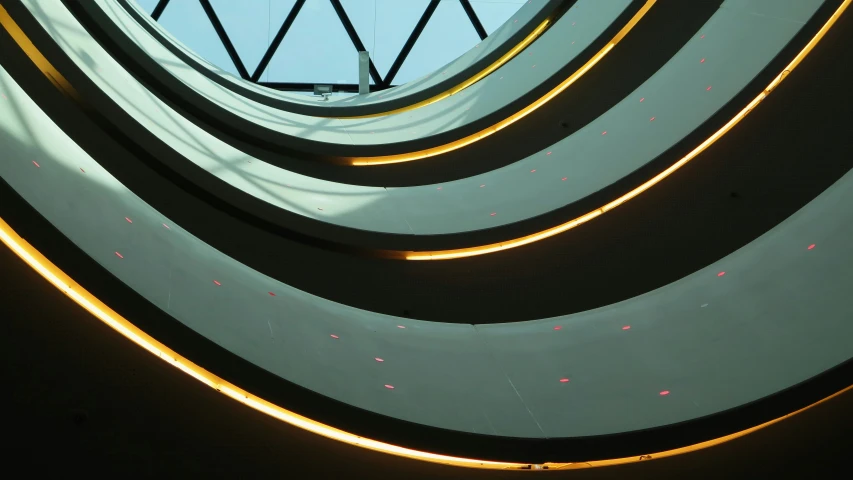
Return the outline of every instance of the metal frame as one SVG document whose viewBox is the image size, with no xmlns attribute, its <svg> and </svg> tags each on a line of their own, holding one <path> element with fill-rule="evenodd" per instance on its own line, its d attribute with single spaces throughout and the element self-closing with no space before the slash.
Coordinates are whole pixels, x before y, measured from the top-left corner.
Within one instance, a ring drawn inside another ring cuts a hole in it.
<svg viewBox="0 0 853 480">
<path fill-rule="evenodd" d="M 230 40 L 212 6 L 208 0 L 198 0 L 207 15 L 210 21 L 236 68 L 240 76 L 244 79 L 249 79 L 249 75 L 235 48 Z"/>
<path fill-rule="evenodd" d="M 431 0 L 400 52 L 388 72 L 385 81 L 389 84 L 391 83 L 420 35 L 439 4 L 440 0 Z"/>
<path fill-rule="evenodd" d="M 265 52 L 254 72 L 249 73 L 232 43 L 209 0 L 198 0 L 201 5 L 239 74 L 244 79 L 269 88 L 288 91 L 313 91 L 313 83 L 301 82 L 262 82 L 260 79 L 307 0 L 297 0 Z M 392 87 L 392 82 L 441 1 L 431 0 L 384 78 L 379 73 L 371 58 L 369 66 L 370 75 L 374 83 L 372 90 L 382 90 Z M 365 47 L 349 18 L 340 0 L 329 0 L 345 30 L 357 51 L 365 51 Z M 486 38 L 487 34 L 471 5 L 469 0 L 459 0 L 468 18 L 481 40 Z M 171 0 L 159 0 L 151 14 L 152 19 L 158 20 Z M 358 93 L 358 84 L 333 84 L 334 91 Z"/>
<path fill-rule="evenodd" d="M 366 49 L 363 44 L 354 27 L 350 21 L 340 1 L 341 0 L 330 0 L 330 1 L 347 33 L 356 49 L 357 52 L 366 51 Z M 371 58 L 369 61 L 369 72 L 371 77 L 376 84 L 384 84 L 384 80 L 378 72 Z"/>
<path fill-rule="evenodd" d="M 297 0 L 273 39 L 251 77 L 252 82 L 258 82 L 269 63 L 301 9 L 305 5 L 305 0 Z"/>
<path fill-rule="evenodd" d="M 151 14 L 151 16 L 156 22 L 162 14 L 163 11 L 168 4 L 170 0 L 160 0 L 157 4 Z"/>
<path fill-rule="evenodd" d="M 460 0 L 460 2 L 475 29 L 480 37 L 481 40 L 484 40 L 488 35 L 470 3 L 470 0 Z"/>
</svg>

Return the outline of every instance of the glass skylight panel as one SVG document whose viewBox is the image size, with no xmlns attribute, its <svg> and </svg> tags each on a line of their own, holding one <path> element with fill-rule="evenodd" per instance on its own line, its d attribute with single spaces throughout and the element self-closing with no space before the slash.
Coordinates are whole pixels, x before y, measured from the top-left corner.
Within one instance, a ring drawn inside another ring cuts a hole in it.
<svg viewBox="0 0 853 480">
<path fill-rule="evenodd" d="M 311 85 L 315 83 L 353 85 L 358 83 L 358 59 L 356 42 L 347 31 L 331 0 L 306 0 L 259 79 L 261 83 L 293 84 Z M 385 78 L 433 0 L 340 0 L 344 15 L 353 26 L 354 33 L 367 50 L 382 82 L 388 83 Z M 459 0 L 440 0 L 390 84 L 398 85 L 434 72 L 463 54 L 482 40 Z M 250 77 L 254 72 L 297 0 L 209 0 L 210 6 Z M 239 77 L 238 70 L 199 0 L 169 0 L 158 20 L 177 40 L 223 70 Z M 493 32 L 525 4 L 527 0 L 470 0 L 473 12 L 488 34 Z M 150 15 L 163 0 L 135 0 Z M 370 82 L 376 87 L 377 81 L 371 75 Z"/>
</svg>

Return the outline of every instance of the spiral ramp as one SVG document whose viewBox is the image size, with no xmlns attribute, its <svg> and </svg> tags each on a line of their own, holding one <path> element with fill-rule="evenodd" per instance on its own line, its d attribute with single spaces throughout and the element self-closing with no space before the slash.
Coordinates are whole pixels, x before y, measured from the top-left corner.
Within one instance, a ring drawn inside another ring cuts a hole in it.
<svg viewBox="0 0 853 480">
<path fill-rule="evenodd" d="M 128 0 L 2 0 L 0 14 L 0 130 L 4 152 L 0 167 L 0 239 L 20 259 L 84 310 L 125 336 L 113 341 L 147 351 L 219 394 L 314 435 L 408 459 L 487 470 L 556 470 L 611 466 L 697 452 L 780 422 L 850 387 L 853 343 L 853 198 L 848 114 L 851 25 L 848 0 L 622 0 L 532 1 L 473 51 L 421 79 L 376 93 L 320 104 L 227 75 L 188 50 Z"/>
</svg>

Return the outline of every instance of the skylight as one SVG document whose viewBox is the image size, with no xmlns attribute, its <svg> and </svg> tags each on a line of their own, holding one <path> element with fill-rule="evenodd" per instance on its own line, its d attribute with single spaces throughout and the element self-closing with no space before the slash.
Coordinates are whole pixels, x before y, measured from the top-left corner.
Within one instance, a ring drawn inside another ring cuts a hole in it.
<svg viewBox="0 0 853 480">
<path fill-rule="evenodd" d="M 298 91 L 318 83 L 335 85 L 335 91 L 357 91 L 357 44 L 369 51 L 373 65 L 370 82 L 372 91 L 405 83 L 434 71 L 463 54 L 500 26 L 524 4 L 527 0 L 136 0 L 143 10 L 150 14 L 177 39 L 203 57 L 226 71 L 274 88 Z M 279 30 L 284 30 L 284 35 L 277 47 L 273 44 Z M 228 42 L 233 46 L 233 55 L 229 53 Z M 217 21 L 221 26 L 221 32 L 217 32 Z"/>
</svg>

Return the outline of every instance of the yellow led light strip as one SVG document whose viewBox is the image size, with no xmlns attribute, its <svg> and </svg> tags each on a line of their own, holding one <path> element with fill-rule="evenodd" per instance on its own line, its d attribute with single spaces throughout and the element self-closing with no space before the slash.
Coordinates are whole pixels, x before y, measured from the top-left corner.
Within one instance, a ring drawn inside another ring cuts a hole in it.
<svg viewBox="0 0 853 480">
<path fill-rule="evenodd" d="M 550 23 L 550 19 L 546 19 L 518 44 L 482 71 L 465 81 L 447 91 L 417 103 L 397 109 L 379 113 L 359 116 L 339 117 L 325 117 L 329 118 L 356 119 L 372 118 L 385 116 L 402 113 L 426 106 L 437 102 L 458 93 L 472 85 L 488 75 L 500 67 L 514 57 L 523 50 L 542 34 Z"/>
<path fill-rule="evenodd" d="M 18 45 L 43 74 L 53 83 L 56 88 L 79 103 L 80 103 L 80 96 L 67 80 L 44 56 L 35 46 L 8 13 L 0 4 L 0 23 Z"/>
<path fill-rule="evenodd" d="M 768 86 L 744 108 L 721 128 L 681 159 L 648 181 L 607 204 L 582 216 L 565 223 L 537 233 L 511 240 L 482 246 L 450 250 L 423 252 L 406 252 L 406 260 L 446 260 L 486 254 L 518 247 L 551 237 L 579 226 L 617 207 L 639 195 L 664 179 L 693 159 L 724 135 L 744 118 L 784 80 L 790 72 L 794 70 L 833 25 L 850 4 L 851 0 L 845 0 L 818 32 L 798 54 Z"/>
<path fill-rule="evenodd" d="M 216 376 L 183 357 L 148 335 L 111 309 L 75 282 L 16 233 L 4 220 L 0 217 L 0 240 L 25 262 L 49 282 L 75 302 L 103 322 L 127 338 L 151 353 L 206 385 L 253 408 L 299 428 L 333 439 L 374 450 L 404 456 L 455 465 L 492 468 L 499 465 L 512 466 L 516 465 L 451 457 L 412 450 L 357 436 L 320 423 L 281 408 L 253 395 L 238 387 Z"/>
<path fill-rule="evenodd" d="M 573 84 L 602 59 L 623 39 L 646 14 L 656 2 L 656 0 L 647 0 L 645 4 L 613 38 L 609 43 L 579 69 L 553 89 L 530 105 L 490 127 L 481 131 L 450 143 L 440 146 L 415 152 L 387 156 L 359 157 L 350 158 L 351 164 L 355 166 L 366 166 L 399 163 L 423 159 L 453 151 L 471 144 L 495 133 L 525 117 L 545 104 Z"/>
<path fill-rule="evenodd" d="M 59 290 L 97 318 L 127 338 L 171 365 L 208 386 L 248 406 L 294 426 L 335 440 L 376 451 L 414 459 L 455 466 L 488 469 L 530 469 L 530 464 L 484 461 L 436 454 L 409 449 L 361 437 L 317 422 L 272 404 L 218 377 L 181 356 L 136 327 L 126 319 L 112 310 L 75 282 L 16 233 L 4 220 L 0 217 L 0 240 L 26 263 Z M 561 464 L 553 463 L 543 464 L 553 470 L 596 467 L 622 464 L 686 453 L 716 445 L 750 433 L 790 417 L 850 390 L 851 386 L 813 404 L 787 415 L 739 432 L 689 446 L 648 455 L 607 460 Z M 781 75 L 776 78 L 764 93 L 769 93 L 814 46 L 853 0 L 846 0 L 821 30 Z M 0 4 L 0 22 L 11 34 L 15 28 L 23 36 L 4 8 Z M 13 34 L 13 38 L 20 44 L 20 39 Z"/>
<path fill-rule="evenodd" d="M 355 435 L 315 421 L 268 402 L 215 375 L 180 355 L 144 332 L 102 302 L 75 282 L 14 231 L 4 220 L 0 217 L 0 240 L 35 271 L 72 300 L 113 329 L 157 357 L 209 387 L 263 413 L 301 429 L 335 440 L 359 447 L 412 459 L 461 467 L 488 469 L 529 469 L 531 464 L 499 462 L 462 458 L 414 450 Z M 686 453 L 710 447 L 745 435 L 778 422 L 828 400 L 853 388 L 852 386 L 797 411 L 754 427 L 732 434 L 692 445 L 653 454 L 615 459 L 572 463 L 545 463 L 549 470 L 597 467 L 623 464 Z"/>
</svg>

